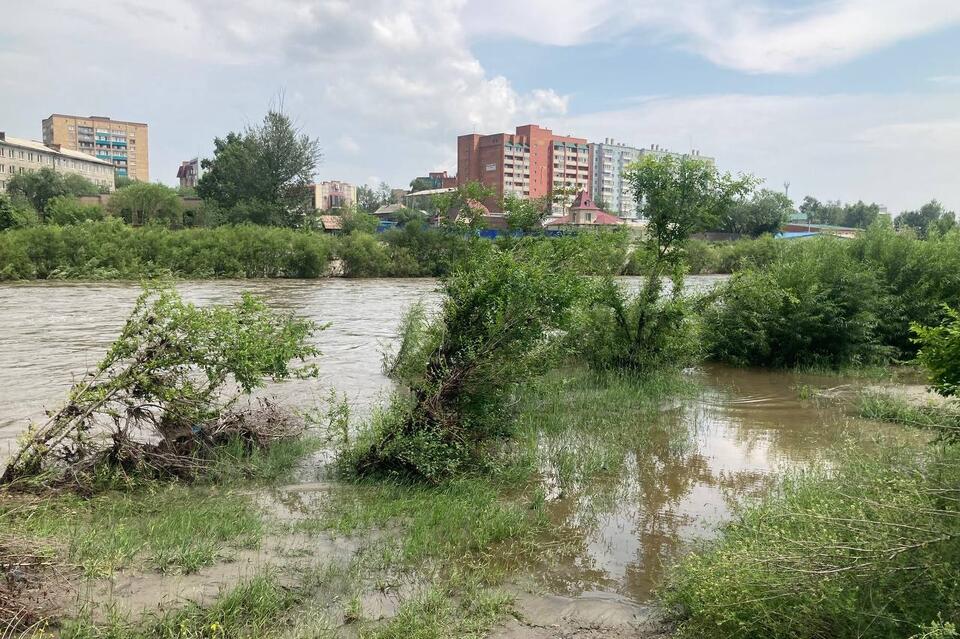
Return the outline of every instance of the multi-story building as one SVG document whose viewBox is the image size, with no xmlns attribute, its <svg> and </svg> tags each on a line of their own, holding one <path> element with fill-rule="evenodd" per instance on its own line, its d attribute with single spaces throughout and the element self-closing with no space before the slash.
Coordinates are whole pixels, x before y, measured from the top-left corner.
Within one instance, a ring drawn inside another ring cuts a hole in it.
<svg viewBox="0 0 960 639">
<path fill-rule="evenodd" d="M 535 125 L 524 125 L 516 128 L 515 134 L 504 133 L 488 135 L 471 134 L 458 136 L 458 165 L 457 184 L 480 182 L 495 191 L 491 200 L 499 200 L 509 193 L 524 198 L 536 198 L 552 195 L 556 189 L 564 189 L 570 201 L 578 190 L 591 189 L 591 167 L 589 146 L 586 139 L 554 135 L 552 131 Z"/>
<path fill-rule="evenodd" d="M 80 152 L 53 145 L 46 145 L 37 141 L 7 136 L 4 132 L 0 132 L 0 191 L 5 191 L 9 180 L 15 175 L 46 168 L 50 168 L 60 173 L 80 175 L 88 179 L 102 189 L 112 191 L 114 187 L 114 170 L 112 164 Z"/>
<path fill-rule="evenodd" d="M 609 212 L 624 218 L 634 218 L 638 216 L 636 204 L 630 185 L 623 178 L 623 171 L 631 163 L 645 156 L 662 157 L 666 155 L 677 157 L 695 157 L 713 163 L 713 158 L 701 156 L 699 150 L 688 153 L 678 153 L 663 149 L 656 145 L 642 149 L 616 142 L 611 138 L 607 138 L 601 143 L 591 143 L 592 170 L 593 180 L 591 193 L 593 200 L 599 203 Z"/>
<path fill-rule="evenodd" d="M 44 144 L 58 144 L 63 148 L 81 152 L 113 164 L 117 176 L 145 182 L 149 182 L 149 145 L 147 124 L 115 120 L 105 117 L 95 116 L 85 117 L 57 114 L 53 114 L 42 122 Z"/>
<path fill-rule="evenodd" d="M 177 177 L 181 188 L 196 188 L 198 182 L 203 173 L 199 158 L 195 158 L 187 161 L 182 161 L 177 173 Z"/>
<path fill-rule="evenodd" d="M 314 193 L 314 208 L 319 211 L 327 211 L 352 206 L 356 201 L 356 188 L 352 185 L 348 183 L 339 181 L 326 181 L 312 185 Z"/>
</svg>

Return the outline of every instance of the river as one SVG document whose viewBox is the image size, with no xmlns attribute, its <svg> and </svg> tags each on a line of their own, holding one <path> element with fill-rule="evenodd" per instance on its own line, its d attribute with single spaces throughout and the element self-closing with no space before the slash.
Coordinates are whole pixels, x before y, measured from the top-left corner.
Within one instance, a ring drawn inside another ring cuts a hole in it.
<svg viewBox="0 0 960 639">
<path fill-rule="evenodd" d="M 835 389 L 847 383 L 839 378 L 763 372 L 706 366 L 695 372 L 704 392 L 662 413 L 662 442 L 655 439 L 650 450 L 637 451 L 623 473 L 592 490 L 550 504 L 550 515 L 561 525 L 575 531 L 582 550 L 572 558 L 544 568 L 539 574 L 551 590 L 570 592 L 607 592 L 645 601 L 665 566 L 697 540 L 710 537 L 737 501 L 761 493 L 782 470 L 821 460 L 823 452 L 863 426 L 832 403 L 801 398 L 800 389 Z M 17 436 L 31 420 L 41 420 L 46 409 L 56 408 L 73 381 L 98 361 L 124 321 L 140 289 L 132 283 L 52 283 L 0 284 L 0 459 L 11 453 Z M 402 312 L 418 300 L 436 304 L 436 281 L 423 279 L 301 280 L 178 282 L 177 287 L 186 299 L 200 303 L 228 302 L 246 290 L 263 296 L 269 303 L 330 326 L 319 335 L 321 379 L 277 384 L 267 390 L 286 403 L 317 406 L 333 387 L 362 414 L 390 390 L 390 382 L 381 374 L 381 351 L 392 343 Z M 698 290 L 716 285 L 718 277 L 691 277 L 687 285 Z M 681 447 L 672 438 L 678 427 L 686 434 Z M 616 498 L 599 499 L 597 491 L 609 490 Z M 627 278 L 624 285 L 635 286 L 637 281 Z"/>
</svg>

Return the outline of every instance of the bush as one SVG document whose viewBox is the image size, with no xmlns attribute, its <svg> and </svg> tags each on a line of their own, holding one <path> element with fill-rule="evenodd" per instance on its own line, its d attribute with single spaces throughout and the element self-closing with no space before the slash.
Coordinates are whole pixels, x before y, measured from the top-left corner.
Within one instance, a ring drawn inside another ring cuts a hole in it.
<svg viewBox="0 0 960 639">
<path fill-rule="evenodd" d="M 763 269 L 752 268 L 736 275 L 720 289 L 717 302 L 706 312 L 707 338 L 709 350 L 715 358 L 738 365 L 761 365 L 787 367 L 804 365 L 838 367 L 884 361 L 892 350 L 883 346 L 880 337 L 880 317 L 889 303 L 878 276 L 856 261 L 840 240 L 822 238 L 795 245 L 780 259 Z"/>
<path fill-rule="evenodd" d="M 707 639 L 833 637 L 891 638 L 912 635 L 933 619 L 960 620 L 960 580 L 956 579 L 960 556 L 960 508 L 954 496 L 960 481 L 960 446 L 937 446 L 918 458 L 896 445 L 875 456 L 850 454 L 833 473 L 809 473 L 786 480 L 780 493 L 746 510 L 738 520 L 724 527 L 717 543 L 680 561 L 660 596 L 680 620 L 679 636 Z"/>
<path fill-rule="evenodd" d="M 930 381 L 938 393 L 945 396 L 955 396 L 960 394 L 960 311 L 947 307 L 945 311 L 948 317 L 940 326 L 926 327 L 914 324 L 913 329 L 916 334 L 916 342 L 921 346 L 917 356 L 917 361 L 930 373 Z"/>
<path fill-rule="evenodd" d="M 31 208 L 29 204 L 19 198 L 12 198 L 3 193 L 0 193 L 0 230 L 24 228 L 37 224 L 38 220 L 36 212 Z"/>
<path fill-rule="evenodd" d="M 444 300 L 438 315 L 430 318 L 417 306 L 404 319 L 402 344 L 397 354 L 386 362 L 387 371 L 406 389 L 373 424 L 369 432 L 341 456 L 341 465 L 359 476 L 384 475 L 436 482 L 480 463 L 485 445 L 506 432 L 507 399 L 514 386 L 543 368 L 544 354 L 553 342 L 550 332 L 564 324 L 581 282 L 568 268 L 537 256 L 526 242 L 508 251 L 478 240 L 467 258 L 443 284 Z"/>
<path fill-rule="evenodd" d="M 98 205 L 84 205 L 78 198 L 69 196 L 57 196 L 48 200 L 45 218 L 45 222 L 49 224 L 62 225 L 78 224 L 83 222 L 103 220 L 104 210 Z"/>
</svg>

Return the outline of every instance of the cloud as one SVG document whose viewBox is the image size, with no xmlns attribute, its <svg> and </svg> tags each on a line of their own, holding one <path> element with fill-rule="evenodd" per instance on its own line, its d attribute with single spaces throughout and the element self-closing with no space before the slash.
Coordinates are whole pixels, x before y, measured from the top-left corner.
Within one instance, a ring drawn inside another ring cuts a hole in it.
<svg viewBox="0 0 960 639">
<path fill-rule="evenodd" d="M 463 0 L 171 0 L 116 0 L 81 9 L 71 0 L 50 0 L 18 7 L 18 20 L 0 23 L 0 49 L 0 59 L 28 53 L 26 62 L 5 69 L 4 79 L 35 94 L 15 105 L 0 103 L 0 117 L 9 122 L 25 121 L 19 111 L 31 108 L 26 136 L 52 111 L 94 112 L 152 123 L 152 175 L 169 181 L 184 147 L 191 148 L 259 118 L 279 90 L 299 97 L 286 103 L 309 132 L 328 142 L 323 169 L 397 174 L 399 164 L 434 164 L 441 144 L 451 147 L 454 136 L 468 130 L 495 131 L 566 111 L 567 99 L 546 87 L 521 93 L 505 77 L 489 75 L 471 52 L 460 22 Z M 108 75 L 91 87 L 85 65 L 109 69 Z M 109 51 L 100 39 L 79 37 L 78 33 L 110 33 Z M 70 60 L 77 73 L 61 74 L 63 60 Z M 362 159 L 356 151 L 360 148 L 378 151 Z"/>
<path fill-rule="evenodd" d="M 572 0 L 537 0 L 524 4 L 515 20 L 513 3 L 503 0 L 472 3 L 467 11 L 471 31 L 475 36 L 508 35 L 554 46 L 609 42 L 613 38 L 640 41 L 667 42 L 693 52 L 718 65 L 750 73 L 797 73 L 811 71 L 842 63 L 900 41 L 960 23 L 960 3 L 955 0 L 820 0 L 801 9 L 767 0 L 640 0 L 633 2 L 602 0 L 590 3 Z"/>
<path fill-rule="evenodd" d="M 752 173 L 767 180 L 768 188 L 779 188 L 788 180 L 794 200 L 808 194 L 824 199 L 877 201 L 895 211 L 913 208 L 935 197 L 960 212 L 960 184 L 955 180 L 956 150 L 960 145 L 960 93 L 933 96 L 889 95 L 762 96 L 733 94 L 678 98 L 650 98 L 620 110 L 549 119 L 554 128 L 595 139 L 612 136 L 618 141 L 646 147 L 653 143 L 676 150 L 700 149 L 704 155 L 715 155 L 722 170 Z"/>
</svg>

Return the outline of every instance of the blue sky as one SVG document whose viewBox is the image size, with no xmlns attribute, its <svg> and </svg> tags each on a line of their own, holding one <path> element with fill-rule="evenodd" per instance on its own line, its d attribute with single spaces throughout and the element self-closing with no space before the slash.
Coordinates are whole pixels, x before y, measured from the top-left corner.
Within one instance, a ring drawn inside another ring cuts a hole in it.
<svg viewBox="0 0 960 639">
<path fill-rule="evenodd" d="M 792 197 L 876 201 L 897 212 L 936 198 L 960 212 L 960 2 L 954 0 L 525 0 L 168 0 L 108 0 L 80 5 L 69 0 L 8 3 L 0 28 L 0 129 L 21 137 L 40 137 L 40 120 L 55 111 L 146 121 L 151 125 L 151 178 L 173 184 L 179 160 L 210 153 L 213 138 L 257 120 L 282 91 L 285 107 L 325 148 L 318 178 L 403 185 L 428 170 L 455 168 L 455 135 L 466 132 L 499 132 L 533 121 L 589 139 L 613 138 L 640 146 L 656 143 L 675 150 L 699 149 L 730 171 L 755 173 L 776 189 L 789 180 Z"/>
</svg>

